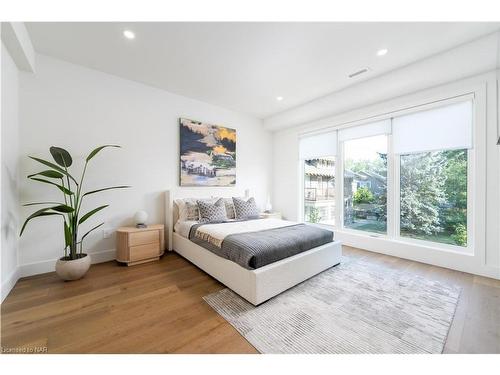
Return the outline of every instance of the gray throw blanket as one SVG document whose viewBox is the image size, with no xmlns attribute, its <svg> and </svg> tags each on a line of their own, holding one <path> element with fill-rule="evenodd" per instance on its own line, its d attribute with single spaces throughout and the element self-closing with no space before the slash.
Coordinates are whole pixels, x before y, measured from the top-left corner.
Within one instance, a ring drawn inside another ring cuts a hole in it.
<svg viewBox="0 0 500 375">
<path fill-rule="evenodd" d="M 246 269 L 255 269 L 292 256 L 333 241 L 333 232 L 310 225 L 302 224 L 266 230 L 229 235 L 223 240 L 221 248 L 195 237 L 196 229 L 205 224 L 196 224 L 191 229 L 189 236 L 190 240 L 216 254 L 217 255 L 235 262 Z"/>
</svg>

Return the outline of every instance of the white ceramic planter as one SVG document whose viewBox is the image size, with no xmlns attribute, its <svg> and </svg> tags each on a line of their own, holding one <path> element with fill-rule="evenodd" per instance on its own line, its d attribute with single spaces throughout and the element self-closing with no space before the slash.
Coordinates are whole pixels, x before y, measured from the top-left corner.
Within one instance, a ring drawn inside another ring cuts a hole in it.
<svg viewBox="0 0 500 375">
<path fill-rule="evenodd" d="M 56 272 L 58 276 L 64 280 L 77 280 L 81 278 L 85 275 L 89 268 L 91 264 L 91 258 L 89 254 L 84 254 L 87 256 L 74 260 L 65 260 L 59 259 L 56 263 Z"/>
</svg>

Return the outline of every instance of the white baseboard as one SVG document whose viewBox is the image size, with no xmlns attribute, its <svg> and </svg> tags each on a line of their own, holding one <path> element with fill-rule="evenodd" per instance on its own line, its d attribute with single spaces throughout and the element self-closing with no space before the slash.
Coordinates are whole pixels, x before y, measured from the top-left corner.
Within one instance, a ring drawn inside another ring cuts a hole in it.
<svg viewBox="0 0 500 375">
<path fill-rule="evenodd" d="M 15 285 L 21 276 L 20 275 L 20 269 L 21 268 L 17 267 L 16 268 L 9 276 L 6 281 L 1 284 L 1 299 L 0 303 L 3 302 Z"/>
<path fill-rule="evenodd" d="M 25 277 L 55 271 L 55 266 L 57 259 L 49 260 L 20 265 L 19 270 L 20 277 Z M 116 249 L 111 249 L 102 251 L 90 253 L 91 259 L 92 264 L 100 263 L 110 261 L 115 259 Z"/>
<path fill-rule="evenodd" d="M 444 250 L 427 246 L 412 244 L 380 237 L 373 237 L 369 235 L 338 230 L 334 236 L 345 245 L 370 251 L 411 260 L 441 267 L 500 280 L 500 268 L 487 265 L 482 263 L 477 255 Z"/>
</svg>

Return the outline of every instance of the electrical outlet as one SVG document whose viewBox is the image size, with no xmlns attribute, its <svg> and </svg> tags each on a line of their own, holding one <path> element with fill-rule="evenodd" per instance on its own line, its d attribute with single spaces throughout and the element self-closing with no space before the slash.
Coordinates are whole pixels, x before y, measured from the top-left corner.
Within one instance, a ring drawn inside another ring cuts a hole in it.
<svg viewBox="0 0 500 375">
<path fill-rule="evenodd" d="M 111 238 L 113 232 L 110 228 L 106 228 L 104 229 L 103 230 L 103 237 L 104 239 Z"/>
</svg>

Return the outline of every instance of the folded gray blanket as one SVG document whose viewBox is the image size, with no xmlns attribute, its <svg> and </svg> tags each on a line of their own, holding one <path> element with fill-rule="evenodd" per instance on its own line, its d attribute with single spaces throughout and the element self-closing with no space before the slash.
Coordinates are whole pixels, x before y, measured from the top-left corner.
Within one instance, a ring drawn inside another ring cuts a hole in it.
<svg viewBox="0 0 500 375">
<path fill-rule="evenodd" d="M 304 224 L 300 224 L 279 228 L 230 235 L 225 238 L 220 248 L 195 237 L 196 230 L 205 224 L 197 224 L 192 227 L 189 235 L 189 239 L 219 256 L 235 262 L 246 269 L 255 269 L 289 257 L 333 241 L 333 232 L 313 226 Z"/>
</svg>

